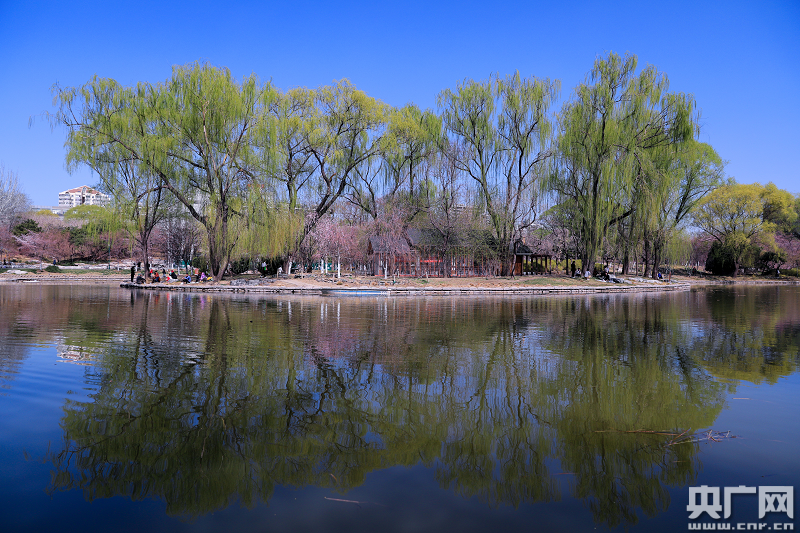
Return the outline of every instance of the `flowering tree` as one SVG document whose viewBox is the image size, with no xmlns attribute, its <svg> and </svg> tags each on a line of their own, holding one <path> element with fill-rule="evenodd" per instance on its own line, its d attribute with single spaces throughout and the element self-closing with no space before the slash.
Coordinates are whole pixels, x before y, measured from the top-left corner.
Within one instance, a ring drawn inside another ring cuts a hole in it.
<svg viewBox="0 0 800 533">
<path fill-rule="evenodd" d="M 379 243 L 379 250 L 372 251 L 384 255 L 382 267 L 384 271 L 384 276 L 388 277 L 390 266 L 396 256 L 409 252 L 409 246 L 406 237 L 406 225 L 407 215 L 402 207 L 391 205 L 383 201 L 377 217 L 365 227 L 367 234 L 377 238 Z"/>
<path fill-rule="evenodd" d="M 690 262 L 695 266 L 704 265 L 706 263 L 710 249 L 714 240 L 711 236 L 703 233 L 692 237 L 691 242 L 692 249 Z"/>
<path fill-rule="evenodd" d="M 341 278 L 341 265 L 342 259 L 349 260 L 353 260 L 364 254 L 360 247 L 359 229 L 357 227 L 340 224 L 335 221 L 330 217 L 325 217 L 317 223 L 313 232 L 314 239 L 318 245 L 319 253 L 323 259 L 329 256 L 336 258 L 337 266 L 337 278 Z"/>
<path fill-rule="evenodd" d="M 5 260 L 9 254 L 15 254 L 18 250 L 18 243 L 11 231 L 10 228 L 4 225 L 0 225 L 0 259 Z"/>
<path fill-rule="evenodd" d="M 800 268 L 800 240 L 791 234 L 777 233 L 775 236 L 775 242 L 778 248 L 783 251 L 786 263 L 792 268 Z"/>
<path fill-rule="evenodd" d="M 30 209 L 30 200 L 26 194 L 22 192 L 17 175 L 0 165 L 0 226 L 9 227 L 21 215 Z"/>
<path fill-rule="evenodd" d="M 30 232 L 16 237 L 21 253 L 29 256 L 38 258 L 45 261 L 56 260 L 60 261 L 73 257 L 73 246 L 70 240 L 70 234 L 67 230 L 55 228 L 51 228 L 41 232 Z"/>
</svg>

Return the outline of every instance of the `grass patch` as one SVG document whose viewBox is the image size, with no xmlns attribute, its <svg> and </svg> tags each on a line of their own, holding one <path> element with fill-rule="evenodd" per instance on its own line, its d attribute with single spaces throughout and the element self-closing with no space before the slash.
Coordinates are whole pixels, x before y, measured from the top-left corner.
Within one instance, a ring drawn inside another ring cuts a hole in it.
<svg viewBox="0 0 800 533">
<path fill-rule="evenodd" d="M 576 279 L 561 277 L 538 277 L 526 279 L 520 283 L 524 285 L 553 286 L 568 286 L 585 285 L 588 283 L 577 278 Z"/>
<path fill-rule="evenodd" d="M 536 278 L 525 279 L 522 283 L 524 285 L 564 285 L 568 284 L 563 280 L 552 278 L 548 278 L 538 277 Z"/>
<path fill-rule="evenodd" d="M 71 269 L 64 271 L 64 273 L 73 274 L 79 274 L 112 275 L 120 275 L 131 274 L 129 269 L 124 270 L 94 269 L 84 269 L 80 268 L 78 269 Z"/>
</svg>

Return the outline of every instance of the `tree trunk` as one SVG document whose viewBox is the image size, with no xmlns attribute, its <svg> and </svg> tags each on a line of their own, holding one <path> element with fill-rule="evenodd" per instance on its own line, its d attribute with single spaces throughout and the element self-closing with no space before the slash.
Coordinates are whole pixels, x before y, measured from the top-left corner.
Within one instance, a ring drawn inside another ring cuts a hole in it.
<svg viewBox="0 0 800 533">
<path fill-rule="evenodd" d="M 582 276 L 588 269 L 591 273 L 593 271 L 594 261 L 596 254 L 596 249 L 592 245 L 589 250 L 585 253 L 582 259 L 582 270 L 581 268 Z"/>
<path fill-rule="evenodd" d="M 630 262 L 629 249 L 627 245 L 624 250 L 622 262 L 622 275 L 629 275 Z"/>
<path fill-rule="evenodd" d="M 208 228 L 207 232 L 209 244 L 209 270 L 215 281 L 221 281 L 229 260 L 227 249 L 227 236 L 223 234 L 221 237 L 222 242 L 217 242 L 214 235 L 219 233 L 213 228 Z"/>
<path fill-rule="evenodd" d="M 142 261 L 141 263 L 145 268 L 149 261 L 149 250 L 147 241 L 146 239 L 142 245 Z M 150 278 L 149 277 L 149 272 L 146 272 L 146 277 Z"/>
<path fill-rule="evenodd" d="M 654 243 L 653 260 L 653 266 L 652 279 L 658 279 L 658 275 L 661 259 L 661 251 L 662 247 L 660 243 Z"/>
</svg>

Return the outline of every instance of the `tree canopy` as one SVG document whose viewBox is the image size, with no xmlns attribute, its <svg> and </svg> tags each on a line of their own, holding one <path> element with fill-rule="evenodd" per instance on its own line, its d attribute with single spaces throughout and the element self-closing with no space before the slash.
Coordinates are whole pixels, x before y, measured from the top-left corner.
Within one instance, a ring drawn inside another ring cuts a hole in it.
<svg viewBox="0 0 800 533">
<path fill-rule="evenodd" d="M 540 181 L 544 174 L 544 163 L 553 155 L 550 144 L 554 129 L 548 111 L 558 95 L 560 82 L 547 79 L 522 78 L 518 72 L 503 79 L 496 78 L 480 82 L 466 80 L 453 91 L 448 89 L 439 94 L 438 100 L 445 128 L 458 148 L 448 152 L 457 169 L 470 177 L 476 184 L 480 207 L 486 210 L 503 260 L 503 274 L 509 273 L 513 259 L 513 244 L 523 231 L 533 224 L 538 214 Z"/>
<path fill-rule="evenodd" d="M 765 201 L 765 188 L 759 184 L 738 184 L 733 179 L 724 185 L 714 190 L 706 197 L 701 206 L 694 214 L 694 224 L 713 238 L 728 251 L 734 264 L 734 274 L 738 269 L 742 259 L 755 237 L 762 233 L 771 231 L 775 226 L 765 218 L 765 209 L 768 205 Z"/>
<path fill-rule="evenodd" d="M 343 80 L 322 87 L 281 90 L 253 75 L 236 80 L 227 69 L 199 63 L 176 67 L 165 82 L 122 86 L 113 80 L 96 77 L 80 88 L 54 87 L 57 108 L 51 122 L 67 127 L 67 166 L 88 165 L 100 178 L 100 187 L 114 198 L 113 212 L 126 226 L 147 260 L 150 235 L 170 217 L 188 216 L 203 230 L 209 265 L 215 278 L 221 279 L 234 255 L 277 257 L 288 263 L 307 261 L 316 240 L 345 236 L 366 243 L 367 232 L 403 235 L 411 226 L 435 232 L 443 239 L 442 259 L 464 243 L 502 265 L 502 274 L 513 273 L 515 245 L 546 226 L 558 234 L 561 253 L 579 257 L 588 269 L 599 258 L 618 257 L 626 274 L 631 259 L 645 263 L 645 273 L 655 276 L 662 261 L 686 255 L 688 221 L 717 232 L 722 227 L 694 211 L 712 212 L 704 198 L 723 182 L 725 164 L 711 146 L 697 141 L 699 117 L 692 94 L 670 92 L 668 77 L 651 65 L 639 70 L 637 56 L 612 54 L 597 58 L 592 69 L 557 114 L 553 108 L 560 94 L 560 81 L 517 74 L 477 81 L 468 79 L 438 94 L 436 112 L 410 103 L 393 108 Z M 762 224 L 798 236 L 798 199 L 770 184 L 760 194 Z M 325 217 L 356 227 L 360 231 L 313 231 Z"/>
<path fill-rule="evenodd" d="M 691 95 L 670 92 L 667 76 L 650 65 L 637 74 L 637 57 L 630 54 L 623 57 L 612 53 L 606 58 L 598 58 L 585 83 L 578 86 L 573 99 L 565 104 L 560 115 L 559 166 L 552 174 L 550 182 L 559 202 L 567 204 L 574 214 L 574 231 L 579 235 L 583 265 L 593 263 L 609 229 L 622 220 L 646 209 L 651 199 L 650 191 L 657 190 L 671 161 L 677 158 L 676 147 L 693 139 L 696 129 L 696 115 Z"/>
</svg>

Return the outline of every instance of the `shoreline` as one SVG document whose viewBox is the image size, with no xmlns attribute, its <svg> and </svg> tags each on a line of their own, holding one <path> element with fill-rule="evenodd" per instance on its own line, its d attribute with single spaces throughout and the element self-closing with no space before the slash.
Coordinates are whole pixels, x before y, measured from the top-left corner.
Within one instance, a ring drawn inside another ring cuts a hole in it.
<svg viewBox="0 0 800 533">
<path fill-rule="evenodd" d="M 800 285 L 800 280 L 770 279 L 677 277 L 671 281 L 660 281 L 628 276 L 623 283 L 613 283 L 596 280 L 578 280 L 563 276 L 527 276 L 511 278 L 404 278 L 394 282 L 390 279 L 366 277 L 337 279 L 312 275 L 295 278 L 260 278 L 225 280 L 221 283 L 209 282 L 196 282 L 185 284 L 178 281 L 164 283 L 139 285 L 129 282 L 128 275 L 60 274 L 43 274 L 10 275 L 0 274 L 0 283 L 37 283 L 66 285 L 75 284 L 114 284 L 132 290 L 213 293 L 294 294 L 340 296 L 380 296 L 535 295 L 617 294 L 686 291 L 694 288 L 717 285 Z"/>
<path fill-rule="evenodd" d="M 470 295 L 549 295 L 613 293 L 664 292 L 690 290 L 692 286 L 686 283 L 654 284 L 608 284 L 589 286 L 551 285 L 536 286 L 510 285 L 497 287 L 483 286 L 434 286 L 428 287 L 393 285 L 320 286 L 319 284 L 292 284 L 279 281 L 266 285 L 216 285 L 199 283 L 185 284 L 180 283 L 136 285 L 129 282 L 121 283 L 120 287 L 132 289 L 145 290 L 184 292 L 217 293 L 284 294 L 318 295 L 327 296 L 447 296 Z"/>
</svg>

